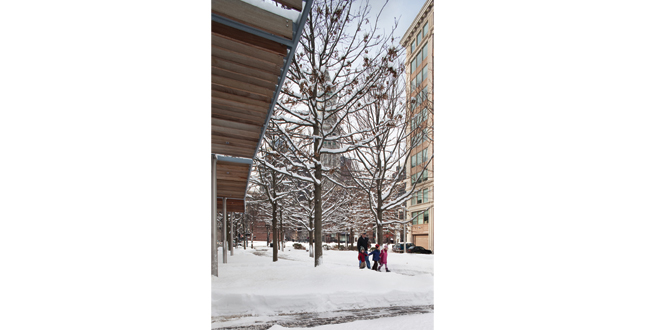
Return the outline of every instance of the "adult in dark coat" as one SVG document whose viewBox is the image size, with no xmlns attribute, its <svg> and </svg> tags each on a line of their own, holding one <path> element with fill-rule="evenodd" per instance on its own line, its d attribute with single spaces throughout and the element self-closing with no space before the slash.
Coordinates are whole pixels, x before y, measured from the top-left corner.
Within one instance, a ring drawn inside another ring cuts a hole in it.
<svg viewBox="0 0 645 330">
<path fill-rule="evenodd" d="M 366 236 L 366 233 L 362 233 L 357 242 L 357 250 L 360 251 L 360 247 L 363 247 L 367 253 L 369 250 L 370 245 L 369 240 Z"/>
<path fill-rule="evenodd" d="M 369 251 L 369 247 L 370 245 L 369 240 L 366 236 L 366 233 L 362 233 L 357 242 L 357 250 L 360 251 L 361 251 L 361 247 L 367 252 Z M 370 267 L 370 263 L 368 258 L 366 260 L 368 270 Z"/>
</svg>

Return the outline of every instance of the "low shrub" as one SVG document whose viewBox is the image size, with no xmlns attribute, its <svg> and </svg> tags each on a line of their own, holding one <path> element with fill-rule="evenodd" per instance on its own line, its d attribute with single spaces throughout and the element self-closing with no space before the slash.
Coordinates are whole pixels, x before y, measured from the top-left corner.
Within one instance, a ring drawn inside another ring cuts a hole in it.
<svg viewBox="0 0 645 330">
<path fill-rule="evenodd" d="M 293 246 L 294 249 L 301 250 L 306 250 L 306 249 L 302 244 L 298 243 L 294 243 Z"/>
</svg>

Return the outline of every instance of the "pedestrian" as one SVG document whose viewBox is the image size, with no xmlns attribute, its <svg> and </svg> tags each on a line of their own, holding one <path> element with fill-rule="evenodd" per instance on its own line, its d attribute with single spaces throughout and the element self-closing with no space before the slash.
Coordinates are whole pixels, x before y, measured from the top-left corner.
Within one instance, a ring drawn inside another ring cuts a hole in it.
<svg viewBox="0 0 645 330">
<path fill-rule="evenodd" d="M 365 232 L 360 235 L 362 236 L 358 238 L 357 245 L 357 250 L 358 250 L 360 251 L 362 247 L 366 252 L 366 254 L 369 249 L 370 245 L 369 240 L 366 236 L 366 234 Z M 370 263 L 369 258 L 366 258 L 366 262 L 368 270 L 370 267 Z"/>
<path fill-rule="evenodd" d="M 374 266 L 373 264 L 372 270 L 377 271 L 377 268 L 379 263 L 380 255 L 379 244 L 376 244 L 375 246 L 375 250 L 368 254 L 371 255 L 372 255 Z"/>
<path fill-rule="evenodd" d="M 378 268 L 379 272 L 381 268 L 383 266 L 385 266 L 386 272 L 390 272 L 387 266 L 387 257 L 388 245 L 386 244 L 380 254 L 380 264 Z"/>
<path fill-rule="evenodd" d="M 360 235 L 362 236 L 358 238 L 357 244 L 357 248 L 360 252 L 360 247 L 362 247 L 366 250 L 364 251 L 369 251 L 370 245 L 369 240 L 366 236 L 366 234 L 365 232 Z"/>
<path fill-rule="evenodd" d="M 368 258 L 368 256 L 366 252 L 363 247 L 361 247 L 359 253 L 358 257 L 359 261 L 359 268 L 362 269 L 366 267 L 366 261 Z"/>
</svg>

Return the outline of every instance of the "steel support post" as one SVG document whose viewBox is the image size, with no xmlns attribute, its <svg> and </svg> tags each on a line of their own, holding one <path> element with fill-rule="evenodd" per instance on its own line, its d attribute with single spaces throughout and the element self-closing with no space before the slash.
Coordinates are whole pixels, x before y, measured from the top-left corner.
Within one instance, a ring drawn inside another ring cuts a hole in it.
<svg viewBox="0 0 645 330">
<path fill-rule="evenodd" d="M 227 202 L 227 198 L 225 196 L 223 199 L 223 227 L 222 225 L 223 237 L 222 241 L 223 249 L 223 263 L 227 263 L 227 252 L 228 248 L 227 237 L 227 224 L 228 216 L 226 206 Z"/>
<path fill-rule="evenodd" d="M 218 277 L 218 261 L 217 232 L 217 192 L 216 169 L 216 165 L 217 161 L 216 157 L 212 156 L 212 220 L 211 218 L 212 224 L 211 242 L 212 240 L 211 249 L 211 261 L 212 267 L 211 272 L 214 276 Z"/>
</svg>

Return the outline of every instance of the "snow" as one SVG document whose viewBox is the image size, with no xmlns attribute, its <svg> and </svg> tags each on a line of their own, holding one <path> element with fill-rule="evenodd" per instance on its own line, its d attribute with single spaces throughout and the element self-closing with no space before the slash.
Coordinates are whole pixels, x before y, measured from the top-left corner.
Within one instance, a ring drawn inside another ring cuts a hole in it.
<svg viewBox="0 0 645 330">
<path fill-rule="evenodd" d="M 242 0 L 242 1 L 265 10 L 277 15 L 283 17 L 287 18 L 293 21 L 294 24 L 298 24 L 300 16 L 300 12 L 296 10 L 285 9 L 277 6 L 274 1 L 252 0 Z M 303 4 L 303 10 L 304 8 L 304 2 Z"/>
<path fill-rule="evenodd" d="M 353 309 L 386 309 L 393 306 L 411 306 L 434 305 L 434 255 L 389 253 L 388 266 L 391 272 L 378 272 L 358 267 L 357 251 L 323 250 L 325 263 L 314 268 L 314 261 L 306 250 L 296 250 L 288 242 L 284 252 L 279 251 L 277 263 L 272 261 L 272 248 L 266 246 L 266 242 L 254 242 L 255 249 L 236 247 L 233 256 L 228 256 L 228 263 L 223 265 L 220 251 L 219 277 L 212 277 L 212 316 L 215 320 L 214 327 L 247 325 L 255 321 L 266 322 L 279 314 L 312 313 L 322 313 Z M 388 317 L 376 320 L 354 321 L 351 329 L 365 329 L 369 326 L 389 324 Z M 393 319 L 409 319 L 411 326 L 405 329 L 419 329 L 417 318 L 432 319 L 433 313 L 421 315 L 398 316 Z M 313 329 L 341 329 L 343 324 L 319 326 Z M 425 320 L 422 329 L 429 329 Z M 276 324 L 272 329 L 284 329 Z"/>
<path fill-rule="evenodd" d="M 348 323 L 334 324 L 320 326 L 307 328 L 288 328 L 277 325 L 272 326 L 269 330 L 312 330 L 346 330 L 344 329 L 361 330 L 388 329 L 403 329 L 407 330 L 420 329 L 433 329 L 433 313 L 427 313 L 425 314 L 417 314 L 395 317 L 379 318 L 370 320 L 356 321 Z"/>
</svg>

